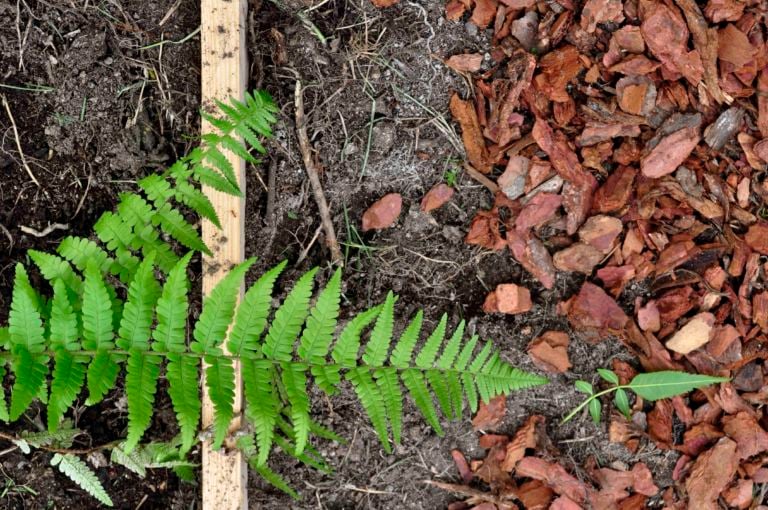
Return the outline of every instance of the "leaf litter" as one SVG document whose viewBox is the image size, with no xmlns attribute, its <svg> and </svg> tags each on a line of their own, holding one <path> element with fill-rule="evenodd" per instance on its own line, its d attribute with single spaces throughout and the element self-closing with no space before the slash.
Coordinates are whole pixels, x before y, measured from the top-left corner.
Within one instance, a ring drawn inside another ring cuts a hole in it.
<svg viewBox="0 0 768 510">
<path fill-rule="evenodd" d="M 761 484 L 768 483 L 767 385 L 768 348 L 768 108 L 768 26 L 759 2 L 728 0 L 588 0 L 584 2 L 520 0 L 449 0 L 444 8 L 448 22 L 467 22 L 491 34 L 491 52 L 442 55 L 446 65 L 467 78 L 472 93 L 452 91 L 449 110 L 460 130 L 471 174 L 494 194 L 492 208 L 477 212 L 469 225 L 464 242 L 514 260 L 545 289 L 553 289 L 559 273 L 577 273 L 586 279 L 576 294 L 557 305 L 571 331 L 543 331 L 528 345 L 528 356 L 543 371 L 568 374 L 571 367 L 568 351 L 571 342 L 621 342 L 637 359 L 633 364 L 614 359 L 613 368 L 623 385 L 640 373 L 670 370 L 732 378 L 732 382 L 650 402 L 637 395 L 629 410 L 629 419 L 613 409 L 609 413 L 608 437 L 633 453 L 646 444 L 679 453 L 671 485 L 657 485 L 647 464 L 603 465 L 593 457 L 579 467 L 560 455 L 546 436 L 543 416 L 532 416 L 511 436 L 488 433 L 502 421 L 506 409 L 500 402 L 482 403 L 474 422 L 486 457 L 470 460 L 459 450 L 452 451 L 461 483 L 431 482 L 467 497 L 449 509 L 578 508 L 719 508 L 720 501 L 734 508 L 757 508 Z M 536 306 L 542 289 L 507 281 L 489 292 L 483 308 L 488 313 L 522 313 Z M 424 197 L 421 210 L 430 211 L 450 201 L 454 190 L 438 185 Z M 633 287 L 647 290 L 627 295 Z"/>
</svg>

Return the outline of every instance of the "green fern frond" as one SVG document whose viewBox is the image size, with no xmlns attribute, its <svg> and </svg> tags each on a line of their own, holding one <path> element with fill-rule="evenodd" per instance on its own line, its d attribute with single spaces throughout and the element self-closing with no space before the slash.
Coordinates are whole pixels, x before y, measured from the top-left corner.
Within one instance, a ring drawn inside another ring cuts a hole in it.
<svg viewBox="0 0 768 510">
<path fill-rule="evenodd" d="M 99 267 L 101 273 L 105 273 L 113 268 L 114 263 L 114 259 L 104 250 L 97 244 L 91 240 L 77 237 L 67 237 L 62 240 L 57 249 L 59 254 L 74 265 L 79 271 L 84 272 L 86 267 L 91 260 Z"/>
<path fill-rule="evenodd" d="M 198 387 L 199 381 L 199 358 L 184 356 L 178 353 L 169 353 L 167 357 L 166 378 L 169 384 L 168 392 L 179 424 L 182 441 L 181 451 L 185 453 L 191 449 L 196 437 L 201 415 L 201 404 Z"/>
<path fill-rule="evenodd" d="M 10 420 L 9 410 L 8 409 L 5 396 L 5 384 L 0 384 L 0 404 L 0 421 L 8 423 Z M 0 383 L 2 383 L 6 375 L 5 360 L 0 360 Z"/>
<path fill-rule="evenodd" d="M 242 280 L 246 272 L 255 263 L 255 258 L 251 258 L 232 269 L 214 288 L 204 300 L 202 312 L 197 322 L 193 332 L 194 341 L 191 346 L 194 352 L 217 355 L 221 354 L 220 346 L 224 339 L 233 316 Z"/>
<path fill-rule="evenodd" d="M 113 506 L 113 502 L 105 490 L 98 478 L 85 463 L 81 458 L 71 454 L 63 454 L 55 453 L 51 461 L 51 465 L 56 467 L 76 484 L 104 505 Z"/>
<path fill-rule="evenodd" d="M 387 295 L 381 312 L 378 316 L 369 342 L 367 344 L 362 359 L 367 365 L 377 367 L 382 365 L 386 359 L 392 338 L 393 326 L 393 322 L 394 294 L 390 291 Z"/>
<path fill-rule="evenodd" d="M 314 277 L 318 268 L 314 268 L 301 277 L 276 312 L 263 347 L 263 353 L 269 359 L 280 361 L 291 361 L 294 344 L 309 311 L 309 303 L 311 296 Z"/>
<path fill-rule="evenodd" d="M 409 366 L 412 358 L 412 354 L 419 337 L 423 321 L 423 311 L 419 310 L 407 327 L 403 332 L 395 346 L 390 357 L 390 364 L 395 367 L 404 368 Z"/>
<path fill-rule="evenodd" d="M 310 418 L 309 414 L 310 406 L 306 385 L 307 381 L 306 374 L 306 365 L 299 363 L 281 363 L 281 369 L 282 381 L 290 408 L 290 413 L 296 442 L 295 447 L 296 455 L 300 455 L 303 452 L 309 438 Z"/>
<path fill-rule="evenodd" d="M 47 410 L 47 423 L 49 432 L 56 432 L 67 409 L 69 409 L 79 394 L 84 383 L 86 370 L 86 364 L 67 350 L 59 350 L 54 356 L 54 367 L 51 385 L 51 390 Z"/>
<path fill-rule="evenodd" d="M 153 274 L 154 264 L 154 255 L 150 255 L 142 261 L 128 289 L 128 298 L 124 306 L 116 344 L 123 350 L 137 349 L 145 352 L 149 347 L 149 342 L 156 304 L 161 292 L 160 286 Z"/>
<path fill-rule="evenodd" d="M 273 384 L 274 372 L 274 367 L 271 362 L 264 360 L 256 360 L 245 358 L 242 362 L 242 373 L 246 405 L 245 413 L 248 420 L 254 426 L 256 441 L 256 453 L 254 461 L 258 467 L 265 465 L 272 448 L 275 428 L 279 411 L 278 406 L 279 398 L 275 392 Z"/>
<path fill-rule="evenodd" d="M 153 220 L 153 224 L 159 224 L 163 231 L 178 241 L 189 249 L 211 255 L 213 255 L 198 234 L 196 228 L 188 223 L 177 209 L 173 208 L 171 204 L 166 204 L 157 210 Z"/>
<path fill-rule="evenodd" d="M 128 411 L 128 423 L 127 436 L 124 446 L 125 453 L 130 453 L 136 446 L 150 424 L 154 408 L 154 401 L 160 369 L 160 357 L 147 355 L 139 346 L 132 346 L 127 363 L 127 371 L 125 383 Z"/>
<path fill-rule="evenodd" d="M 274 283 L 285 267 L 288 262 L 284 261 L 268 271 L 257 280 L 247 291 L 237 312 L 227 346 L 229 352 L 237 357 L 254 356 L 261 356 L 259 340 L 267 323 L 267 319 L 271 305 Z"/>
<path fill-rule="evenodd" d="M 175 196 L 176 200 L 182 203 L 202 217 L 207 219 L 213 223 L 217 228 L 221 228 L 220 220 L 209 198 L 199 190 L 191 185 L 187 180 L 177 180 L 175 184 Z"/>
<path fill-rule="evenodd" d="M 29 250 L 28 254 L 38 267 L 43 277 L 51 283 L 58 279 L 64 283 L 71 292 L 73 297 L 80 293 L 82 285 L 82 280 L 75 272 L 69 262 L 58 256 L 34 250 Z"/>
<path fill-rule="evenodd" d="M 15 380 L 11 392 L 11 402 L 9 416 L 10 421 L 14 421 L 19 418 L 44 388 L 45 378 L 48 371 L 48 357 L 33 354 L 24 346 L 17 346 L 12 367 L 15 376 Z"/>
<path fill-rule="evenodd" d="M 218 449 L 225 439 L 230 423 L 235 415 L 233 410 L 235 387 L 234 381 L 235 375 L 232 360 L 228 358 L 209 355 L 204 358 L 208 366 L 205 370 L 207 390 L 209 398 L 214 408 L 214 418 L 213 429 L 214 435 L 213 448 Z"/>
<path fill-rule="evenodd" d="M 9 314 L 8 331 L 12 351 L 22 348 L 29 353 L 36 354 L 43 352 L 45 346 L 44 331 L 37 298 L 31 286 L 24 266 L 20 263 L 15 266 L 15 276 L 12 294 L 11 309 Z"/>
<path fill-rule="evenodd" d="M 51 305 L 51 309 L 49 323 L 49 332 L 50 346 L 53 350 L 62 349 L 73 351 L 80 349 L 79 332 L 78 315 L 74 310 L 69 298 L 68 292 L 65 283 L 60 279 L 56 279 L 53 284 L 54 293 Z"/>
</svg>

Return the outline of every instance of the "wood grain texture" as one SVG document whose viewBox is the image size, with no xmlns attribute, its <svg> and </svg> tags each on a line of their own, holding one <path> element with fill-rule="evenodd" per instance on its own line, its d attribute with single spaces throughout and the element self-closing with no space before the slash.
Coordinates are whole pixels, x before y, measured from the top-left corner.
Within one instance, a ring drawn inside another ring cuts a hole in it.
<svg viewBox="0 0 768 510">
<path fill-rule="evenodd" d="M 242 99 L 247 85 L 247 54 L 245 46 L 247 0 L 201 0 L 201 50 L 202 78 L 201 93 L 203 110 L 215 112 L 214 98 L 223 101 L 233 97 Z M 213 253 L 213 257 L 205 257 L 203 261 L 203 294 L 207 295 L 233 265 L 242 262 L 244 255 L 245 173 L 245 163 L 228 152 L 228 157 L 233 164 L 244 197 L 237 198 L 206 187 L 204 191 L 209 197 L 219 216 L 223 228 L 219 230 L 207 220 L 202 222 L 202 237 Z M 247 468 L 241 453 L 226 443 L 220 451 L 212 451 L 210 441 L 203 443 L 202 460 L 202 497 L 204 510 L 231 510 L 247 508 Z M 242 384 L 239 364 L 236 362 L 235 418 L 230 426 L 231 433 L 239 429 L 242 404 Z M 213 421 L 213 407 L 204 384 L 202 416 L 203 428 L 209 427 Z M 211 132 L 213 128 L 203 121 L 202 133 Z"/>
</svg>

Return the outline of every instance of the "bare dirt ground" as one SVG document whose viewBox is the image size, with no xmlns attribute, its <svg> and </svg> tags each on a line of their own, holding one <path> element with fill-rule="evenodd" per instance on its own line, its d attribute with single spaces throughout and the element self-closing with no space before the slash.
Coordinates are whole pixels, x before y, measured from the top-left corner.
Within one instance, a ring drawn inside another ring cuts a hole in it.
<svg viewBox="0 0 768 510">
<path fill-rule="evenodd" d="M 581 280 L 561 277 L 552 290 L 546 290 L 508 256 L 468 246 L 462 241 L 473 214 L 491 205 L 491 194 L 461 171 L 462 145 L 448 113 L 448 97 L 455 90 L 467 96 L 469 84 L 441 62 L 455 52 L 486 52 L 489 37 L 473 25 L 445 21 L 443 1 L 403 2 L 387 10 L 377 10 L 366 0 L 329 0 L 312 9 L 296 1 L 283 3 L 254 2 L 250 22 L 251 86 L 265 88 L 274 96 L 282 114 L 262 167 L 249 169 L 247 254 L 260 256 L 259 271 L 287 258 L 292 264 L 282 280 L 287 282 L 316 264 L 328 275 L 329 256 L 295 138 L 293 90 L 297 78 L 304 84 L 310 137 L 324 169 L 322 180 L 345 256 L 345 316 L 382 301 L 389 288 L 399 294 L 398 312 L 404 319 L 423 307 L 429 326 L 447 312 L 453 325 L 465 318 L 472 330 L 500 346 L 507 361 L 536 372 L 524 350 L 529 341 L 546 329 L 568 330 L 568 323 L 555 313 L 555 305 L 578 290 Z M 33 1 L 0 4 L 0 83 L 24 87 L 47 86 L 51 91 L 0 89 L 8 98 L 28 164 L 42 186 L 36 187 L 24 169 L 7 115 L 0 111 L 0 302 L 0 314 L 9 307 L 11 269 L 28 248 L 48 248 L 64 235 L 86 233 L 100 213 L 111 208 L 117 194 L 143 175 L 168 164 L 189 147 L 198 129 L 199 38 L 144 50 L 139 48 L 163 40 L 180 41 L 199 25 L 196 2 L 182 0 L 163 25 L 159 24 L 176 3 L 169 0 L 148 3 L 124 0 L 74 8 Z M 316 397 L 312 406 L 316 418 L 349 440 L 348 444 L 319 443 L 336 472 L 323 476 L 277 454 L 272 465 L 305 496 L 297 503 L 252 476 L 250 498 L 255 508 L 443 509 L 455 496 L 424 485 L 426 478 L 453 482 L 457 476 L 450 453 L 452 448 L 480 455 L 469 417 L 448 426 L 441 439 L 408 406 L 403 447 L 385 456 L 351 390 L 331 400 Z M 548 416 L 548 432 L 577 474 L 584 458 L 592 454 L 602 463 L 634 461 L 622 447 L 609 445 L 605 429 L 579 419 L 561 428 L 557 422 L 579 399 L 571 384 L 578 377 L 588 378 L 615 357 L 628 358 L 618 341 L 589 346 L 572 336 L 570 357 L 575 368 L 548 387 L 511 395 L 501 433 L 514 431 L 530 413 Z M 16 451 L 0 456 L 5 484 L 13 484 L 0 501 L 1 508 L 88 508 L 96 506 L 50 466 L 47 453 L 26 457 Z M 144 482 L 119 469 L 100 467 L 98 473 L 119 508 L 196 508 L 195 487 L 182 486 L 170 472 L 157 472 Z M 532 290 L 534 310 L 514 317 L 489 316 L 480 309 L 487 293 L 499 283 L 519 282 Z M 371 203 L 390 191 L 403 194 L 404 211 L 396 227 L 374 234 L 360 233 L 360 216 Z M 122 435 L 126 417 L 117 395 L 102 407 L 79 416 L 94 443 Z M 431 214 L 419 212 L 419 200 L 429 188 L 440 181 L 454 181 L 457 192 L 451 203 Z M 648 446 L 636 454 L 653 469 L 657 485 L 666 484 L 675 459 Z M 173 433 L 168 408 L 161 408 L 152 430 L 159 437 Z M 57 221 L 70 227 L 39 238 L 21 232 L 21 224 L 40 230 Z"/>
</svg>

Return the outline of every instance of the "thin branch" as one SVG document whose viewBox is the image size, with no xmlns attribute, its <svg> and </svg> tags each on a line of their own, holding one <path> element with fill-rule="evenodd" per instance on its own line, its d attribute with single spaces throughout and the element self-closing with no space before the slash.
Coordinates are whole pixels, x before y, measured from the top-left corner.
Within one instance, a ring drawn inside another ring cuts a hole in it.
<svg viewBox="0 0 768 510">
<path fill-rule="evenodd" d="M 314 197 L 319 209 L 321 223 L 326 235 L 326 243 L 330 250 L 333 263 L 343 267 L 344 261 L 334 229 L 329 208 L 321 184 L 317 167 L 312 155 L 312 150 L 307 133 L 301 82 L 297 80 L 295 91 L 296 127 L 301 155 L 313 190 Z"/>
<path fill-rule="evenodd" d="M 23 166 L 33 182 L 39 187 L 42 186 L 33 173 L 27 162 L 24 154 L 22 150 L 21 143 L 17 127 L 8 102 L 5 95 L 0 95 L 3 105 L 10 120 L 14 134 L 16 144 Z"/>
<path fill-rule="evenodd" d="M 464 163 L 464 168 L 467 173 L 474 179 L 484 186 L 492 193 L 495 195 L 500 189 L 499 186 L 468 163 Z"/>
</svg>

